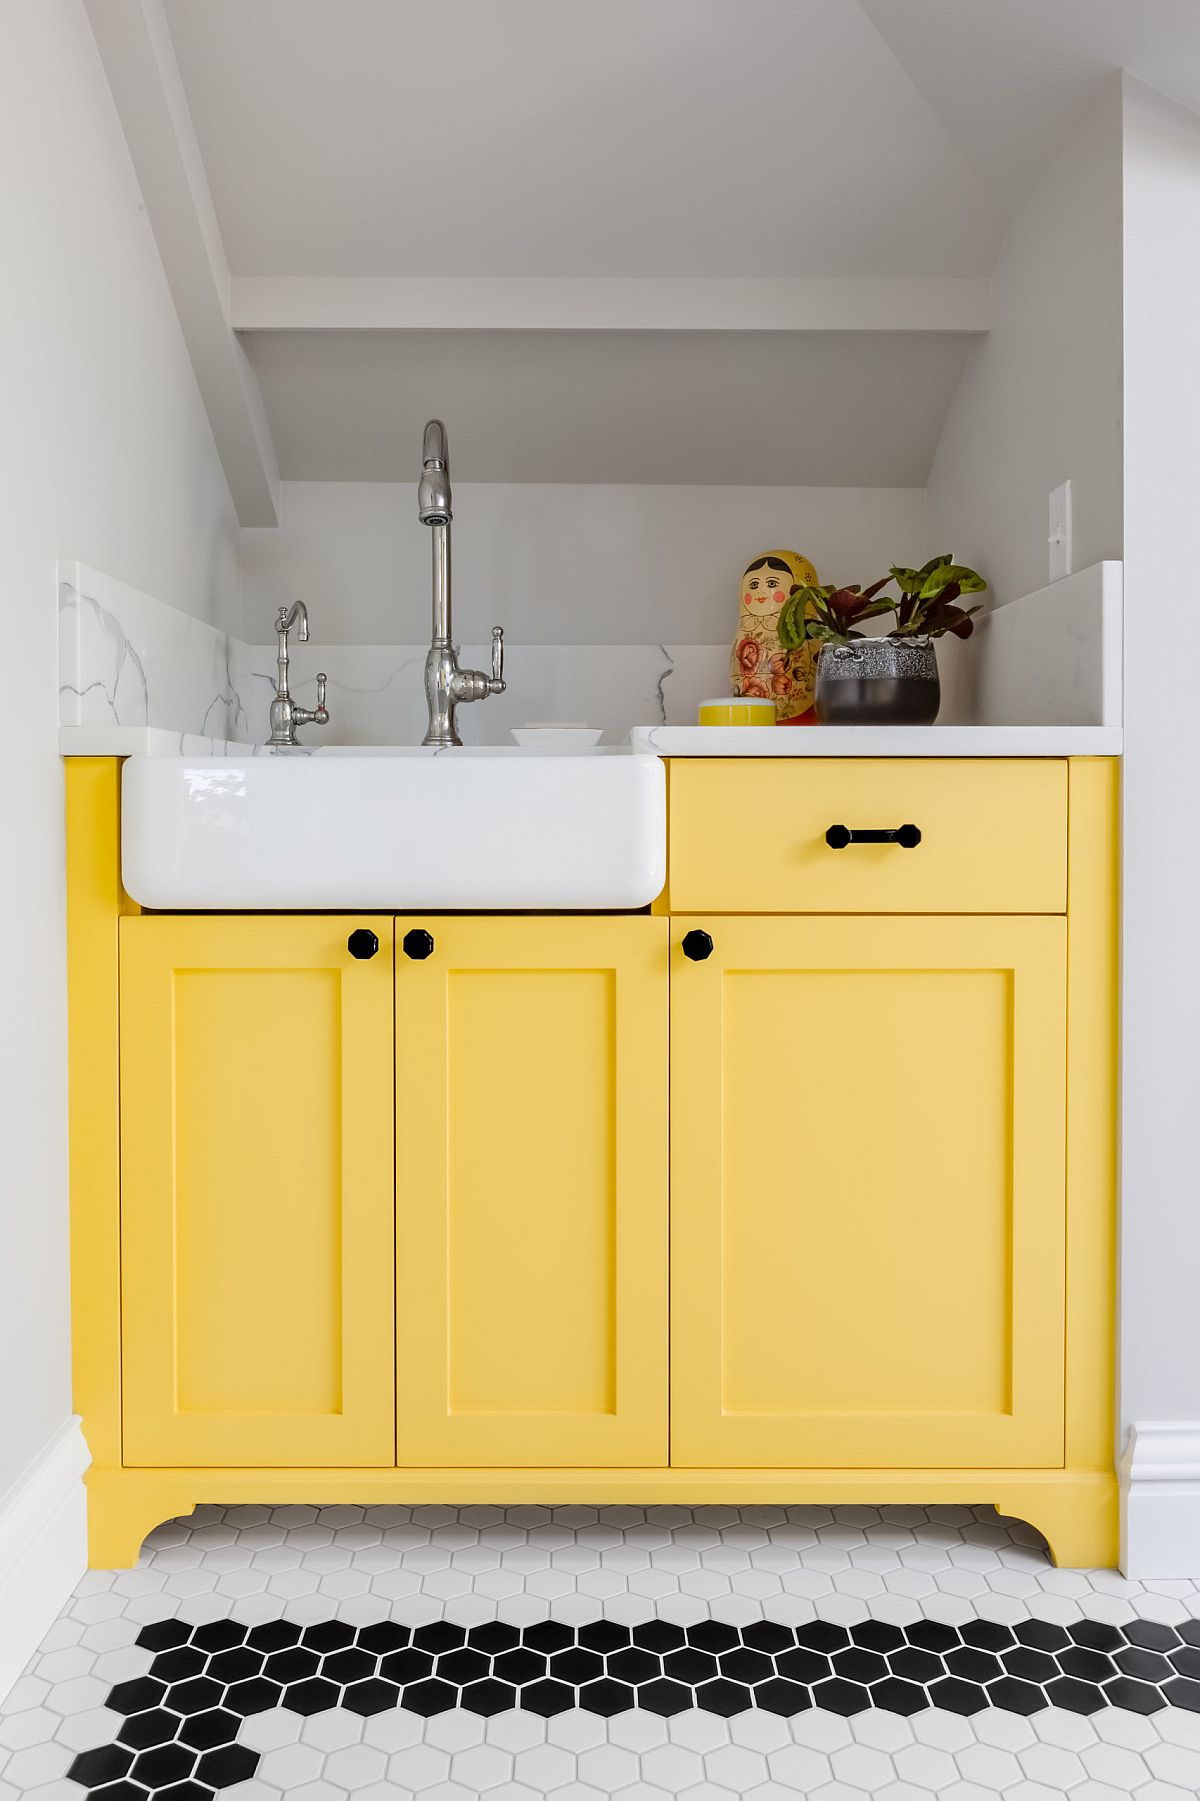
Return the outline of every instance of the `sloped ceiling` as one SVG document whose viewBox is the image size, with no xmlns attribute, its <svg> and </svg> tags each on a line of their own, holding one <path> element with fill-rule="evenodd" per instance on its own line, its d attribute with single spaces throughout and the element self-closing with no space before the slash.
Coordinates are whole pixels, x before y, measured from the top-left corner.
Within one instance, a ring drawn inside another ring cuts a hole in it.
<svg viewBox="0 0 1200 1801">
<path fill-rule="evenodd" d="M 432 277 L 448 283 L 673 278 L 961 281 L 989 276 L 1008 215 L 1120 67 L 1200 107 L 1200 0 L 439 0 L 86 0 L 93 11 L 139 5 L 164 20 L 232 282 L 254 277 L 255 329 L 242 337 L 260 385 L 283 477 L 385 480 L 407 475 L 421 419 L 434 410 L 451 418 L 460 473 L 478 479 L 922 482 L 969 340 L 956 332 L 811 330 L 656 338 L 648 331 L 345 330 L 346 318 L 296 316 L 296 284 L 347 279 L 364 302 L 352 323 L 378 322 L 375 302 L 387 281 Z"/>
<path fill-rule="evenodd" d="M 504 276 L 981 274 L 990 268 L 1000 219 L 981 179 L 854 0 L 396 0 L 169 0 L 168 16 L 232 271 L 238 274 Z"/>
<path fill-rule="evenodd" d="M 1171 97 L 1200 110 L 1200 3 L 1196 0 L 859 0 L 862 9 L 972 168 L 993 206 L 1006 215 L 1075 129 L 1105 83 L 1123 68 Z"/>
</svg>

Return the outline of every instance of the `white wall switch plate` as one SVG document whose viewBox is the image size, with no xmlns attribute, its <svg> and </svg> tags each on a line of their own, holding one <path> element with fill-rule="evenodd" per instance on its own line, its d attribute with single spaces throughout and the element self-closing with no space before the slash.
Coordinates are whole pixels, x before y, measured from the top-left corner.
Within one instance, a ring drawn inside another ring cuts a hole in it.
<svg viewBox="0 0 1200 1801">
<path fill-rule="evenodd" d="M 1072 487 L 1069 479 L 1050 492 L 1048 522 L 1049 580 L 1053 582 L 1072 573 Z"/>
</svg>

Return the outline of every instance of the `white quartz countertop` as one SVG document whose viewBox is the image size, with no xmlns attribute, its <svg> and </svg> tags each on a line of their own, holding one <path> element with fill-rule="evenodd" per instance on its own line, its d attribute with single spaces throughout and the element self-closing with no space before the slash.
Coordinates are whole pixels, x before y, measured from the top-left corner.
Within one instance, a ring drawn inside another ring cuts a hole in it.
<svg viewBox="0 0 1200 1801">
<path fill-rule="evenodd" d="M 452 749 L 409 744 L 332 744 L 308 736 L 293 748 L 272 748 L 263 743 L 227 740 L 142 726 L 59 726 L 59 748 L 61 756 L 180 757 L 197 760 L 224 759 L 240 762 L 250 758 L 275 758 L 332 760 L 461 758 L 518 760 L 596 757 L 625 759 L 656 754 L 633 744 L 628 736 L 621 744 L 592 746 L 556 743 L 529 745 L 467 745 Z"/>
<path fill-rule="evenodd" d="M 895 727 L 871 726 L 792 726 L 781 727 L 659 726 L 635 728 L 630 738 L 635 749 L 670 757 L 1031 757 L 1119 756 L 1123 745 L 1120 727 L 1082 726 L 1032 726 L 934 725 Z"/>
<path fill-rule="evenodd" d="M 903 727 L 809 727 L 755 728 L 678 726 L 639 726 L 630 734 L 627 749 L 666 757 L 1033 757 L 1120 756 L 1122 749 L 1122 729 L 1110 726 L 933 726 Z M 263 747 L 142 726 L 78 726 L 60 726 L 60 752 L 65 756 L 179 755 L 244 757 Z M 366 755 L 387 752 L 388 746 L 308 746 L 319 754 Z M 476 748 L 517 755 L 515 746 Z"/>
<path fill-rule="evenodd" d="M 140 725 L 59 725 L 59 752 L 64 757 L 85 757 L 149 755 L 170 756 L 244 756 L 253 752 L 255 746 L 247 743 Z"/>
</svg>

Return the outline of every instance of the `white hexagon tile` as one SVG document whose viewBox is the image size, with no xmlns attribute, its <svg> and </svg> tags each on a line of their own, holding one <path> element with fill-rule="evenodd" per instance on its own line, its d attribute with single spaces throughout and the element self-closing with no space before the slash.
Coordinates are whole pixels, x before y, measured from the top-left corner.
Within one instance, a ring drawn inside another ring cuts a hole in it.
<svg viewBox="0 0 1200 1801">
<path fill-rule="evenodd" d="M 1200 1793 L 1200 1593 L 1195 1582 L 1132 1583 L 1111 1572 L 1054 1570 L 1037 1533 L 986 1508 L 268 1507 L 206 1507 L 154 1531 L 134 1571 L 89 1573 L 0 1710 L 0 1801 L 278 1801 L 405 1801 L 529 1801 L 533 1798 L 732 1801 L 734 1797 L 978 1801 L 1110 1800 L 1184 1801 Z"/>
</svg>

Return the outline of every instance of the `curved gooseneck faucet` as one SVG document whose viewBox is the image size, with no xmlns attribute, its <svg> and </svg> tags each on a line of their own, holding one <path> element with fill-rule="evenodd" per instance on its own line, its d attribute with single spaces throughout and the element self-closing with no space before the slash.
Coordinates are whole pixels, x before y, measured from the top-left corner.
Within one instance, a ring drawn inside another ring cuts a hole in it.
<svg viewBox="0 0 1200 1801">
<path fill-rule="evenodd" d="M 305 603 L 298 598 L 289 610 L 281 606 L 278 610 L 274 627 L 277 635 L 277 676 L 274 695 L 270 708 L 271 733 L 266 743 L 273 747 L 295 747 L 298 743 L 296 727 L 307 724 L 326 725 L 330 719 L 326 704 L 326 676 L 323 671 L 317 675 L 317 707 L 311 710 L 298 707 L 290 696 L 288 635 L 293 625 L 297 626 L 298 642 L 307 642 L 309 637 L 309 621 Z"/>
<path fill-rule="evenodd" d="M 428 723 L 423 745 L 441 747 L 462 745 L 456 722 L 456 706 L 503 692 L 503 627 L 492 628 L 492 673 L 459 668 L 457 649 L 452 640 L 450 524 L 453 516 L 446 429 L 442 421 L 434 419 L 426 424 L 423 442 L 423 468 L 418 490 L 419 520 L 432 528 L 432 637 L 424 668 Z"/>
</svg>

